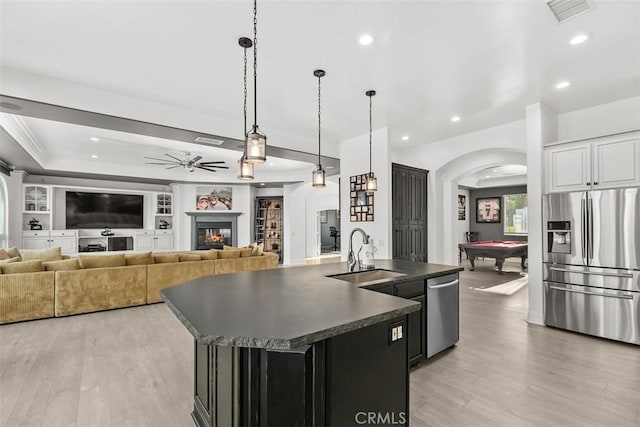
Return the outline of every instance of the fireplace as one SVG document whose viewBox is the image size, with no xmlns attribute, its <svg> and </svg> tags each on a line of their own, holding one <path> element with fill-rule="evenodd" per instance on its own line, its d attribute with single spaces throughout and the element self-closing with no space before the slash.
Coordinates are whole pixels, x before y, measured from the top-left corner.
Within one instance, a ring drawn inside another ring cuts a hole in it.
<svg viewBox="0 0 640 427">
<path fill-rule="evenodd" d="M 237 217 L 241 214 L 238 212 L 187 212 L 187 215 L 191 217 L 191 250 L 222 249 L 224 245 L 233 246 L 237 246 Z"/>
<path fill-rule="evenodd" d="M 217 249 L 222 249 L 224 245 L 231 246 L 233 245 L 232 236 L 232 222 L 223 222 L 219 221 L 213 222 L 203 222 L 197 221 L 196 224 L 196 250 Z"/>
</svg>

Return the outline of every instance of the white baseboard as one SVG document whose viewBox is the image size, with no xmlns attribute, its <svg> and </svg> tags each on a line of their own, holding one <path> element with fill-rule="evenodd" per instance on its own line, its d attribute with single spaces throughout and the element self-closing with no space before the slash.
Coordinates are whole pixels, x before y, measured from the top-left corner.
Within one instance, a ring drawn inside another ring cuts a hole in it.
<svg viewBox="0 0 640 427">
<path fill-rule="evenodd" d="M 544 317 L 543 313 L 533 312 L 529 311 L 527 318 L 527 322 L 531 324 L 534 324 L 544 326 Z"/>
</svg>

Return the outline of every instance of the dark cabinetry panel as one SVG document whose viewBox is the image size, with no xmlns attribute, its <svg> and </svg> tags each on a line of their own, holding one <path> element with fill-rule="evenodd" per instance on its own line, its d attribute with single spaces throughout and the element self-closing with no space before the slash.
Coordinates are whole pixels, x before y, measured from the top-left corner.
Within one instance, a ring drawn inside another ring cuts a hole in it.
<svg viewBox="0 0 640 427">
<path fill-rule="evenodd" d="M 428 171 L 396 164 L 392 164 L 392 210 L 393 244 L 393 258 L 422 262 L 427 262 L 427 181 Z"/>
</svg>

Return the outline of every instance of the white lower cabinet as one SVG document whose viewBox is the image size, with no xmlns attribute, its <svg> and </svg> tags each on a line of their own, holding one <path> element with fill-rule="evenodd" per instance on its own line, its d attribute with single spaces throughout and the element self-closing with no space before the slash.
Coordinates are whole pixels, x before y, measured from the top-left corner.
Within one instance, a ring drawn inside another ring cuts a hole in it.
<svg viewBox="0 0 640 427">
<path fill-rule="evenodd" d="M 37 231 L 23 231 L 22 248 L 25 249 L 45 249 L 60 246 L 63 254 L 70 254 L 78 252 L 77 241 L 77 232 L 68 230 L 59 230 L 43 231 L 39 230 Z"/>
<path fill-rule="evenodd" d="M 174 238 L 172 230 L 144 230 L 146 231 L 136 233 L 134 239 L 134 251 L 169 251 L 174 249 Z"/>
</svg>

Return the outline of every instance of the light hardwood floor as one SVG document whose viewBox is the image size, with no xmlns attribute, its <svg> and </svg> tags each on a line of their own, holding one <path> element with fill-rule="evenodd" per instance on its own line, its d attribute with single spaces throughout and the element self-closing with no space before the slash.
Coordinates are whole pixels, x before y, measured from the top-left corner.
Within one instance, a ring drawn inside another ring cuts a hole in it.
<svg viewBox="0 0 640 427">
<path fill-rule="evenodd" d="M 485 293 L 470 288 L 494 282 L 497 278 L 487 259 L 475 272 L 464 271 L 461 275 L 461 337 L 457 347 L 418 366 L 411 372 L 411 424 L 415 426 L 640 426 L 640 348 L 525 323 L 528 293 L 526 287 L 511 297 Z M 106 312 L 0 326 L 0 426 L 191 426 L 193 361 L 191 336 L 163 303 Z"/>
</svg>

